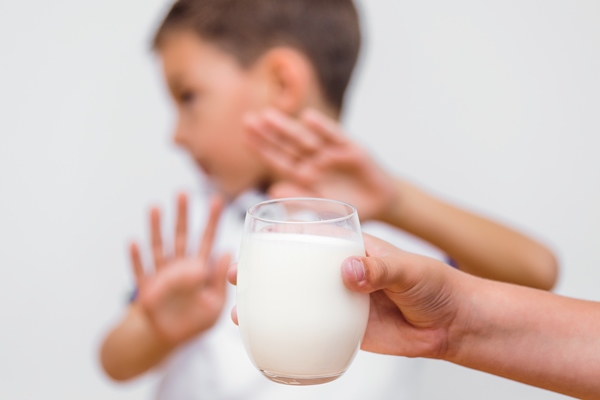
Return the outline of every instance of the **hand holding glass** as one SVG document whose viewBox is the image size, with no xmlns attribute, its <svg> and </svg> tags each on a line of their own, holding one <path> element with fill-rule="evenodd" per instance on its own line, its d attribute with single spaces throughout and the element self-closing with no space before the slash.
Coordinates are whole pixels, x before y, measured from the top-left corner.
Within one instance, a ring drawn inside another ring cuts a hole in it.
<svg viewBox="0 0 600 400">
<path fill-rule="evenodd" d="M 253 206 L 247 212 L 238 268 L 237 285 L 237 309 L 239 326 L 246 350 L 255 366 L 268 378 L 279 383 L 302 385 L 325 383 L 336 379 L 344 373 L 352 361 L 359 347 L 366 328 L 369 310 L 369 295 L 349 291 L 343 284 L 340 267 L 343 260 L 350 256 L 364 256 L 365 252 L 356 209 L 349 204 L 323 199 L 298 198 L 267 201 Z"/>
</svg>

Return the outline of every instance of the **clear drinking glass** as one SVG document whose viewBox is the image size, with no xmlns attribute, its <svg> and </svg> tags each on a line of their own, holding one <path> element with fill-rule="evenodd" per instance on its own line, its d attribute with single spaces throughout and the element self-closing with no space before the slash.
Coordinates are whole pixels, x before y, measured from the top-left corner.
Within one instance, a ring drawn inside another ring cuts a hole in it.
<svg viewBox="0 0 600 400">
<path fill-rule="evenodd" d="M 312 198 L 291 198 L 263 202 L 249 208 L 246 217 L 237 275 L 237 309 L 239 326 L 246 350 L 253 363 L 267 378 L 280 383 L 299 385 L 319 384 L 335 380 L 347 370 L 359 347 L 366 328 L 369 310 L 369 295 L 349 291 L 343 284 L 341 273 L 341 262 L 349 256 L 364 256 L 365 252 L 356 209 L 349 204 L 332 200 Z"/>
</svg>

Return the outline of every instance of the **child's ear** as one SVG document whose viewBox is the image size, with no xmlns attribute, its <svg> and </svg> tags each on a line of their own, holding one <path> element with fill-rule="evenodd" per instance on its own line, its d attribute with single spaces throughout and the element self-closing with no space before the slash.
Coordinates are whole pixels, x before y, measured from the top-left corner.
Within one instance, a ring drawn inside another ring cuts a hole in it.
<svg viewBox="0 0 600 400">
<path fill-rule="evenodd" d="M 316 95 L 317 85 L 314 71 L 308 59 L 300 52 L 290 48 L 279 47 L 269 50 L 262 58 L 261 63 L 267 78 L 270 105 L 290 115 L 295 115 L 305 108 L 312 98 Z"/>
</svg>

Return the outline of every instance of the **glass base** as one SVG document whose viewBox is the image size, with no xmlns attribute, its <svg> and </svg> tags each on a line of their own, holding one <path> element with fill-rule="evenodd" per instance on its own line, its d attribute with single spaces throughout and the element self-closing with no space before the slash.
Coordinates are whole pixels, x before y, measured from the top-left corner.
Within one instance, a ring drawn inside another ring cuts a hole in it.
<svg viewBox="0 0 600 400">
<path fill-rule="evenodd" d="M 337 374 L 333 375 L 321 376 L 282 376 L 278 374 L 263 370 L 260 370 L 263 374 L 265 376 L 272 381 L 283 384 L 292 385 L 302 386 L 307 385 L 315 385 L 327 383 L 335 380 L 344 374 L 342 373 Z"/>
</svg>

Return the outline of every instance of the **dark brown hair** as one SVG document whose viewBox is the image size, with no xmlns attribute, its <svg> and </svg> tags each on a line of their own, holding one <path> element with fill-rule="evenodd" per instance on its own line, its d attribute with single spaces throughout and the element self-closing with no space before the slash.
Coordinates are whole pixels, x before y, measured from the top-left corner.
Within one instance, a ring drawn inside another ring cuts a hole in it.
<svg viewBox="0 0 600 400">
<path fill-rule="evenodd" d="M 345 93 L 358 57 L 361 39 L 357 11 L 352 0 L 178 0 L 174 4 L 159 27 L 154 39 L 153 45 L 155 49 L 159 49 L 165 36 L 172 31 L 183 30 L 192 30 L 202 39 L 211 42 L 232 55 L 246 68 L 271 48 L 278 46 L 290 46 L 302 52 L 311 62 L 316 72 L 325 99 L 340 112 Z"/>
</svg>

